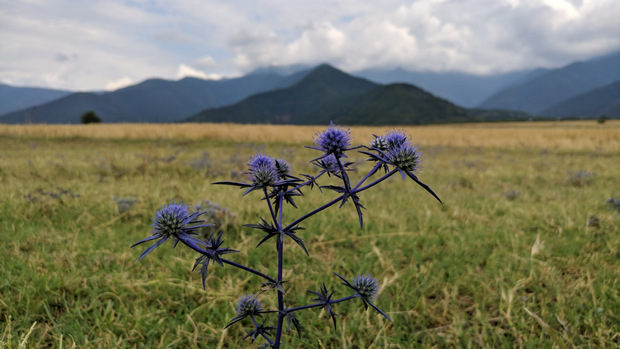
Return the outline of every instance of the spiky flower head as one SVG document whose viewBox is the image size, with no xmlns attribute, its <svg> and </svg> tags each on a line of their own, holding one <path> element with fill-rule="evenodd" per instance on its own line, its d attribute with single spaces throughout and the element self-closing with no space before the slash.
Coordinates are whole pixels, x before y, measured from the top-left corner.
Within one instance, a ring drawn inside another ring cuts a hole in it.
<svg viewBox="0 0 620 349">
<path fill-rule="evenodd" d="M 349 148 L 351 141 L 351 134 L 350 129 L 336 126 L 330 123 L 330 126 L 324 131 L 315 134 L 315 140 L 316 149 L 322 150 L 327 154 L 339 155 Z"/>
<path fill-rule="evenodd" d="M 351 284 L 362 298 L 368 300 L 373 300 L 377 293 L 379 289 L 379 284 L 376 278 L 372 277 L 369 273 L 368 275 L 362 274 L 354 277 Z"/>
<path fill-rule="evenodd" d="M 250 294 L 246 294 L 238 300 L 238 303 L 236 311 L 237 316 L 241 316 L 244 317 L 252 315 L 260 315 L 260 313 L 263 309 L 261 304 L 259 300 Z"/>
<path fill-rule="evenodd" d="M 255 296 L 250 294 L 246 294 L 238 300 L 236 312 L 236 316 L 227 324 L 225 329 L 249 316 L 254 320 L 254 316 L 262 316 L 261 313 L 263 310 L 262 306 L 259 300 Z"/>
<path fill-rule="evenodd" d="M 373 304 L 373 300 L 376 296 L 378 292 L 379 288 L 379 284 L 376 278 L 369 274 L 368 275 L 364 274 L 356 276 L 351 282 L 347 281 L 344 277 L 336 273 L 333 273 L 344 282 L 341 284 L 355 291 L 355 295 L 361 299 L 366 310 L 369 305 L 380 313 L 390 321 L 392 321 L 383 311 Z"/>
<path fill-rule="evenodd" d="M 280 174 L 276 165 L 276 161 L 272 157 L 261 154 L 257 154 L 251 158 L 248 164 L 252 182 L 256 186 L 263 187 L 272 185 L 276 183 L 280 178 Z"/>
<path fill-rule="evenodd" d="M 407 136 L 404 130 L 400 129 L 402 130 L 395 130 L 387 131 L 385 135 L 383 137 L 387 143 L 387 147 L 388 149 L 398 147 L 407 143 L 410 143 L 410 137 Z"/>
<path fill-rule="evenodd" d="M 385 135 L 377 137 L 374 139 L 375 147 L 371 142 L 371 146 L 382 151 L 386 156 L 390 163 L 400 170 L 409 171 L 413 171 L 417 170 L 420 161 L 421 153 L 416 146 L 413 145 L 410 139 L 406 134 L 404 130 L 390 130 L 392 131 L 387 131 Z"/>
<path fill-rule="evenodd" d="M 335 173 L 339 171 L 339 167 L 338 162 L 336 158 L 333 154 L 329 154 L 331 155 L 326 156 L 322 159 L 321 160 L 321 164 L 324 169 L 331 173 Z"/>
<path fill-rule="evenodd" d="M 397 168 L 410 171 L 414 171 L 417 170 L 419 163 L 421 154 L 418 150 L 417 146 L 414 146 L 408 143 L 405 143 L 398 146 L 389 149 L 387 153 L 391 161 Z"/>
<path fill-rule="evenodd" d="M 190 206 L 173 202 L 168 204 L 163 206 L 158 210 L 153 218 L 152 226 L 154 233 L 156 233 L 166 237 L 173 236 L 177 236 L 187 230 L 187 225 L 194 219 L 190 213 Z"/>
<path fill-rule="evenodd" d="M 375 136 L 375 137 L 370 143 L 370 147 L 373 148 L 378 149 L 383 151 L 387 150 L 388 146 L 386 138 L 383 136 Z"/>
<path fill-rule="evenodd" d="M 290 175 L 290 167 L 288 163 L 284 160 L 283 159 L 279 159 L 274 161 L 274 165 L 276 169 L 279 179 L 285 179 L 286 177 Z"/>
<path fill-rule="evenodd" d="M 140 260 L 168 239 L 172 237 L 175 247 L 180 241 L 189 247 L 201 253 L 206 253 L 199 245 L 204 244 L 192 235 L 197 235 L 197 230 L 201 228 L 211 226 L 210 224 L 202 224 L 205 222 L 197 218 L 205 212 L 190 212 L 190 206 L 182 203 L 171 202 L 163 206 L 156 212 L 151 225 L 153 231 L 152 235 L 132 245 L 131 247 L 150 241 L 160 239 L 148 248 L 139 256 L 138 260 Z"/>
</svg>

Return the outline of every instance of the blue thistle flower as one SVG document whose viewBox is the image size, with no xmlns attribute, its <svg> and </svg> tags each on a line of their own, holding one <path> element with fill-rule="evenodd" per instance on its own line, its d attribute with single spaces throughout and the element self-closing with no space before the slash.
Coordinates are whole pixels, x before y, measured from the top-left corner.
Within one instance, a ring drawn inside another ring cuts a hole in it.
<svg viewBox="0 0 620 349">
<path fill-rule="evenodd" d="M 372 277 L 369 273 L 368 275 L 362 274 L 361 276 L 357 276 L 353 278 L 352 283 L 351 283 L 356 290 L 359 295 L 364 299 L 373 300 L 377 293 L 379 289 L 379 284 L 376 278 Z"/>
<path fill-rule="evenodd" d="M 157 247 L 170 238 L 174 240 L 173 249 L 180 241 L 189 247 L 201 253 L 207 253 L 197 245 L 205 245 L 202 241 L 192 236 L 197 234 L 197 230 L 203 227 L 213 226 L 210 224 L 200 224 L 205 222 L 196 218 L 206 212 L 190 212 L 190 206 L 182 203 L 178 204 L 174 202 L 170 203 L 161 207 L 152 218 L 153 222 L 151 225 L 153 233 L 152 235 L 135 243 L 131 247 L 153 240 L 160 239 L 149 247 L 139 256 L 138 260 L 140 260 Z"/>
<path fill-rule="evenodd" d="M 290 175 L 290 166 L 284 159 L 277 160 L 270 156 L 258 153 L 251 157 L 248 163 L 249 169 L 246 173 L 250 175 L 250 183 L 246 183 L 227 181 L 214 182 L 213 184 L 220 184 L 240 186 L 242 188 L 247 188 L 243 195 L 245 195 L 253 191 L 266 189 L 270 187 L 274 188 L 269 197 L 277 196 L 278 191 L 275 188 L 287 190 L 288 187 L 302 181 L 298 178 Z M 295 194 L 287 193 L 285 199 L 288 203 L 292 203 L 295 207 L 292 197 Z"/>
<path fill-rule="evenodd" d="M 284 160 L 283 159 L 279 159 L 274 161 L 274 165 L 279 179 L 285 179 L 290 176 L 290 167 L 288 163 Z"/>
<path fill-rule="evenodd" d="M 248 164 L 252 182 L 256 187 L 266 187 L 275 184 L 280 178 L 280 172 L 276 166 L 275 161 L 272 157 L 261 154 L 257 154 L 251 158 Z"/>
<path fill-rule="evenodd" d="M 315 177 L 317 178 L 324 173 L 328 173 L 328 176 L 334 175 L 338 176 L 341 171 L 338 164 L 338 160 L 336 158 L 333 154 L 329 154 L 313 161 L 314 164 L 320 168 L 321 168 L 321 172 Z M 347 165 L 349 163 L 345 163 L 343 166 Z"/>
<path fill-rule="evenodd" d="M 387 139 L 383 136 L 376 136 L 375 134 L 375 138 L 370 142 L 370 147 L 373 148 L 383 151 L 387 150 L 388 146 Z"/>
<path fill-rule="evenodd" d="M 379 289 L 379 284 L 376 278 L 369 274 L 368 275 L 364 274 L 356 276 L 351 283 L 337 273 L 333 273 L 343 281 L 341 284 L 355 291 L 355 296 L 359 297 L 362 301 L 365 309 L 368 309 L 368 304 L 380 313 L 390 321 L 392 321 L 384 312 L 373 304 L 373 301 L 376 296 Z"/>
<path fill-rule="evenodd" d="M 344 151 L 348 150 L 352 139 L 350 129 L 336 126 L 331 123 L 325 131 L 315 134 L 315 143 L 316 147 L 309 147 L 311 148 L 323 151 L 327 155 L 332 154 L 341 157 Z"/>
<path fill-rule="evenodd" d="M 260 311 L 262 311 L 262 305 L 259 300 L 250 294 L 246 294 L 241 297 L 238 301 L 236 312 L 237 316 L 260 315 Z"/>
<path fill-rule="evenodd" d="M 392 165 L 400 172 L 403 177 L 410 172 L 417 171 L 420 160 L 421 154 L 416 146 L 411 143 L 410 138 L 405 134 L 404 130 L 387 131 L 385 135 L 381 136 L 376 136 L 370 143 L 370 149 L 378 151 L 378 155 L 365 152 L 361 152 L 371 156 L 372 160 L 378 161 L 384 165 L 384 168 L 387 172 L 387 165 Z"/>
<path fill-rule="evenodd" d="M 262 305 L 258 299 L 254 295 L 246 294 L 240 298 L 237 303 L 236 316 L 229 322 L 225 328 L 227 328 L 233 324 L 242 320 L 247 317 L 262 316 L 261 314 L 263 311 Z"/>
<path fill-rule="evenodd" d="M 412 172 L 418 170 L 418 165 L 420 161 L 421 154 L 418 150 L 417 146 L 413 146 L 412 144 L 405 142 L 407 143 L 400 144 L 393 147 L 388 147 L 387 154 L 391 163 L 401 171 L 403 178 L 405 178 L 405 174 L 404 171 L 410 171 Z"/>
<path fill-rule="evenodd" d="M 421 186 L 432 195 L 440 202 L 439 198 L 432 190 L 432 189 L 418 179 L 414 172 L 418 170 L 422 155 L 417 146 L 413 145 L 410 139 L 406 134 L 404 130 L 387 131 L 384 136 L 377 136 L 370 142 L 370 150 L 376 151 L 376 153 L 365 151 L 359 151 L 369 156 L 371 161 L 378 162 L 385 171 L 389 172 L 389 166 L 393 166 L 401 175 L 404 180 L 407 176 Z"/>
<path fill-rule="evenodd" d="M 379 140 L 375 142 L 378 143 L 376 148 L 382 151 L 387 157 L 388 162 L 397 168 L 398 168 L 404 179 L 405 175 L 405 171 L 416 171 L 419 163 L 421 155 L 417 147 L 412 144 L 409 137 L 406 135 L 404 130 L 394 130 L 390 131 L 387 131 L 385 136 L 374 138 Z"/>
<path fill-rule="evenodd" d="M 385 140 L 388 149 L 397 147 L 407 143 L 410 143 L 410 137 L 407 136 L 404 130 L 400 129 L 402 130 L 395 130 L 387 131 L 385 135 L 383 137 Z"/>
</svg>

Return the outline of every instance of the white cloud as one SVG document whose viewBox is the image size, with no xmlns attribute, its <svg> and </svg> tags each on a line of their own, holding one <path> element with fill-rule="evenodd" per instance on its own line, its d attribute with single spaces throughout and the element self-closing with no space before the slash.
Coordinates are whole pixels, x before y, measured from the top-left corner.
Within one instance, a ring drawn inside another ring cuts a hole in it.
<svg viewBox="0 0 620 349">
<path fill-rule="evenodd" d="M 180 64 L 176 76 L 177 78 L 190 77 L 196 77 L 204 79 L 206 79 L 207 75 L 203 72 L 195 69 L 187 65 L 183 64 Z"/>
<path fill-rule="evenodd" d="M 215 73 L 208 74 L 200 70 L 195 69 L 185 64 L 180 64 L 175 78 L 180 79 L 186 77 L 195 77 L 203 79 L 215 80 L 219 80 L 225 77 L 223 74 L 219 74 Z"/>
<path fill-rule="evenodd" d="M 177 78 L 183 76 L 218 77 L 244 73 L 261 66 L 330 63 L 349 71 L 377 66 L 406 68 L 416 70 L 454 70 L 480 74 L 543 66 L 555 67 L 620 49 L 620 22 L 616 19 L 620 10 L 620 0 L 419 0 L 415 1 L 387 0 L 380 1 L 356 0 L 298 2 L 267 0 L 258 3 L 236 0 L 225 2 L 210 0 L 148 1 L 144 0 L 126 1 L 77 2 L 70 0 L 6 2 L 0 11 L 0 81 L 10 81 L 16 84 L 73 89 L 98 89 L 111 83 L 110 76 L 137 81 L 152 77 Z"/>
<path fill-rule="evenodd" d="M 111 91 L 112 91 L 125 87 L 129 86 L 133 83 L 132 79 L 127 76 L 124 77 L 110 82 L 106 84 L 105 89 Z"/>
<path fill-rule="evenodd" d="M 328 61 L 348 70 L 353 70 L 377 66 L 396 66 L 416 70 L 454 70 L 481 74 L 542 66 L 556 67 L 578 59 L 584 59 L 620 48 L 620 38 L 609 34 L 620 31 L 620 23 L 609 17 L 608 13 L 620 12 L 620 3 L 609 0 L 572 1 L 533 0 L 515 1 L 479 0 L 449 1 L 421 0 L 415 2 L 376 7 L 376 11 L 367 11 L 340 22 L 341 16 L 333 16 L 333 21 L 312 22 L 308 25 L 296 26 L 297 34 L 291 37 L 272 29 L 267 36 L 256 33 L 232 42 L 237 67 L 245 71 L 269 64 L 318 63 Z M 587 35 L 578 35 L 585 31 Z"/>
</svg>

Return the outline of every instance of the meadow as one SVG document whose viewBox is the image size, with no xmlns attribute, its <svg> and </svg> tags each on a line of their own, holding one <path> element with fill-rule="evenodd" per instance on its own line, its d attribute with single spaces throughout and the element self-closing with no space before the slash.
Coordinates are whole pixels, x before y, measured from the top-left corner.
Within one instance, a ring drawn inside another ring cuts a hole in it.
<svg viewBox="0 0 620 349">
<path fill-rule="evenodd" d="M 394 320 L 392 324 L 375 311 L 365 311 L 357 301 L 335 305 L 339 317 L 336 331 L 326 313 L 315 309 L 296 314 L 306 330 L 299 339 L 294 331 L 283 337 L 287 348 L 419 348 L 470 347 L 501 348 L 611 348 L 620 346 L 620 262 L 620 212 L 604 201 L 620 197 L 620 121 L 581 121 L 573 122 L 502 123 L 405 127 L 423 153 L 423 166 L 418 176 L 442 198 L 443 206 L 410 180 L 403 182 L 398 175 L 363 195 L 365 226 L 360 230 L 353 206 L 333 207 L 307 221 L 302 233 L 310 257 L 288 241 L 285 253 L 286 302 L 294 306 L 310 304 L 313 296 L 305 290 L 317 290 L 323 281 L 340 298 L 348 293 L 332 272 L 348 276 L 368 271 L 382 283 L 376 304 Z M 241 340 L 250 325 L 223 328 L 234 315 L 236 299 L 244 293 L 257 293 L 263 280 L 230 267 L 211 269 L 203 291 L 199 275 L 191 270 L 196 255 L 188 250 L 164 244 L 138 263 L 141 246 L 130 250 L 129 246 L 150 234 L 150 218 L 156 209 L 173 199 L 194 205 L 208 200 L 228 209 L 233 214 L 223 236 L 224 246 L 243 251 L 228 258 L 272 274 L 277 267 L 272 243 L 255 248 L 262 234 L 242 226 L 268 214 L 253 192 L 242 199 L 242 192 L 234 187 L 210 185 L 215 181 L 243 179 L 249 157 L 258 151 L 288 160 L 295 173 L 315 173 L 307 161 L 317 156 L 315 151 L 304 148 L 323 127 L 213 124 L 145 125 L 0 125 L 0 344 L 0 348 L 141 348 L 240 348 L 257 346 Z M 333 193 L 313 190 L 297 200 L 300 214 L 332 199 Z M 382 134 L 385 128 L 354 127 L 354 144 L 367 144 L 373 134 Z M 359 167 L 368 166 L 363 155 L 351 158 Z M 273 307 L 274 293 L 260 299 Z M 134 204 L 121 208 L 119 198 L 125 198 Z M 295 219 L 290 209 L 283 219 Z"/>
</svg>

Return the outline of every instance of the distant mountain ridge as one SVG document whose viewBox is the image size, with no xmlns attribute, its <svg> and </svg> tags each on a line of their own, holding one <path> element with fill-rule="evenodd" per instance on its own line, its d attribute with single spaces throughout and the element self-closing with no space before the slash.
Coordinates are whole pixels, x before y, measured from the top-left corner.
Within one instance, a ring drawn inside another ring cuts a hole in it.
<svg viewBox="0 0 620 349">
<path fill-rule="evenodd" d="M 333 121 L 341 124 L 354 125 L 400 125 L 474 121 L 473 116 L 466 110 L 414 86 L 405 84 L 380 85 L 345 73 L 325 64 L 314 69 L 301 80 L 288 88 L 261 93 L 250 97 L 236 104 L 224 107 L 206 110 L 183 121 L 196 122 L 216 122 L 290 124 L 324 124 Z"/>
<path fill-rule="evenodd" d="M 369 69 L 353 72 L 357 76 L 363 77 L 372 81 L 384 84 L 397 83 L 405 83 L 417 86 L 439 97 L 449 100 L 454 103 L 466 107 L 475 107 L 494 93 L 504 88 L 544 73 L 545 69 L 526 70 L 492 75 L 478 75 L 456 72 L 445 72 L 441 73 L 408 71 L 400 68 L 390 70 L 376 69 Z"/>
<path fill-rule="evenodd" d="M 609 117 L 620 117 L 620 80 L 613 83 L 587 92 L 573 97 L 563 101 L 544 110 L 541 114 L 558 117 L 587 116 L 594 117 L 605 115 Z"/>
<path fill-rule="evenodd" d="M 73 92 L 68 91 L 53 89 L 30 87 L 19 87 L 0 84 L 0 115 L 30 107 L 36 105 L 40 105 L 65 96 Z"/>
<path fill-rule="evenodd" d="M 495 108 L 517 110 L 540 115 L 547 115 L 546 110 L 557 104 L 576 96 L 620 80 L 620 51 L 606 56 L 583 62 L 577 62 L 561 68 L 550 70 L 524 82 L 504 89 L 491 96 L 477 107 L 491 109 Z"/>
<path fill-rule="evenodd" d="M 204 109 L 235 103 L 250 95 L 263 91 L 290 86 L 308 73 L 304 71 L 285 76 L 266 73 L 254 74 L 238 78 L 222 80 L 206 80 L 195 78 L 186 78 L 176 81 L 160 79 L 150 79 L 138 84 L 110 92 L 100 93 L 87 92 L 73 93 L 47 103 L 0 116 L 0 123 L 22 123 L 26 122 L 47 123 L 79 123 L 81 114 L 88 110 L 93 110 L 101 117 L 103 122 L 173 122 L 190 116 Z"/>
<path fill-rule="evenodd" d="M 365 122 L 375 122 L 375 118 L 368 118 L 360 106 L 364 105 L 366 109 L 381 110 L 383 122 L 394 116 L 397 110 L 405 110 L 413 115 L 417 110 L 407 103 L 423 97 L 420 90 L 455 106 L 468 106 L 467 115 L 445 106 L 443 113 L 454 117 L 455 122 L 461 122 L 473 116 L 473 120 L 521 120 L 533 117 L 594 117 L 603 112 L 610 117 L 618 117 L 614 105 L 620 102 L 620 92 L 611 85 L 620 79 L 620 52 L 555 69 L 538 69 L 487 76 L 478 76 L 460 73 L 409 72 L 401 69 L 360 71 L 358 76 L 347 74 L 327 65 L 311 68 L 299 65 L 259 68 L 243 77 L 219 80 L 206 80 L 195 78 L 185 78 L 177 81 L 152 79 L 111 92 L 75 92 L 45 89 L 15 87 L 0 84 L 0 123 L 80 123 L 79 117 L 87 110 L 93 110 L 106 122 L 176 122 L 207 111 L 213 120 L 246 122 L 250 119 L 260 122 L 286 123 L 291 122 L 305 123 L 308 116 L 337 118 L 336 112 L 354 116 Z M 294 89 L 287 89 L 303 80 L 310 72 L 322 67 L 331 80 L 310 79 Z M 429 119 L 418 117 L 406 122 L 444 122 L 434 116 Z M 471 108 L 472 102 L 485 97 L 485 102 L 475 108 Z M 359 99 L 361 95 L 374 89 L 378 90 Z M 352 84 L 348 92 L 345 82 Z M 421 108 L 426 104 L 419 102 L 417 108 Z M 403 86 L 402 82 L 419 90 Z M 376 104 L 369 105 L 368 100 L 374 100 Z M 269 93 L 265 99 L 262 93 Z M 272 120 L 273 113 L 278 116 Z"/>
<path fill-rule="evenodd" d="M 183 121 L 235 122 L 240 123 L 280 123 L 305 124 L 306 117 L 334 99 L 371 90 L 379 85 L 364 79 L 353 77 L 324 63 L 315 68 L 302 79 L 288 88 L 281 89 L 265 92 L 251 96 L 237 104 L 203 111 Z"/>
</svg>

